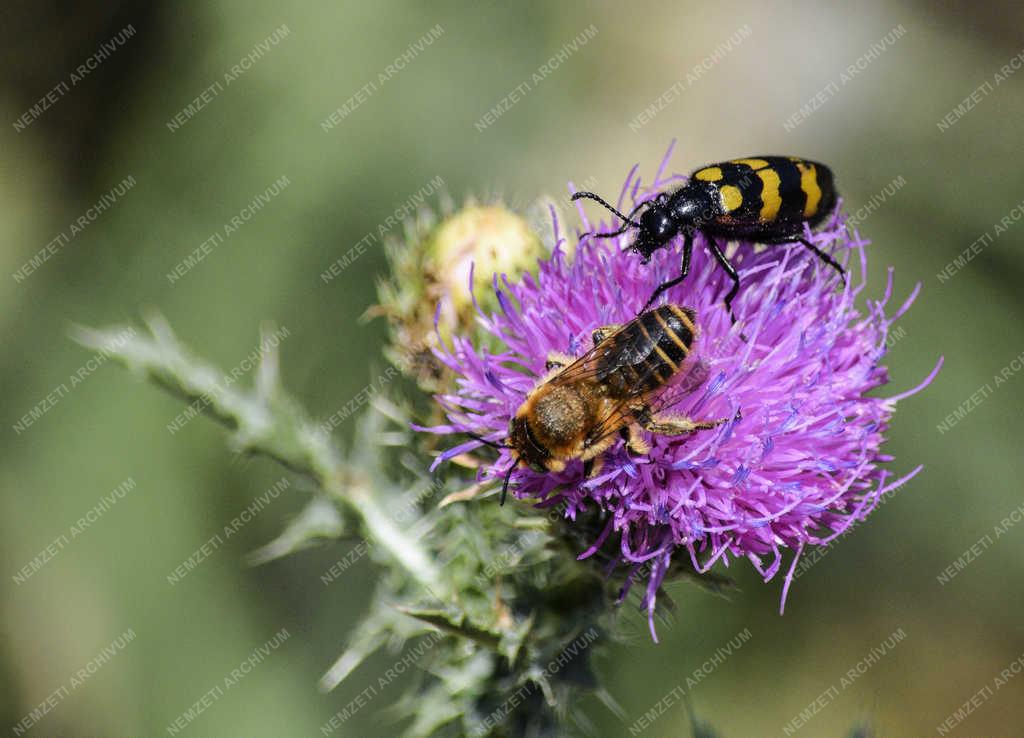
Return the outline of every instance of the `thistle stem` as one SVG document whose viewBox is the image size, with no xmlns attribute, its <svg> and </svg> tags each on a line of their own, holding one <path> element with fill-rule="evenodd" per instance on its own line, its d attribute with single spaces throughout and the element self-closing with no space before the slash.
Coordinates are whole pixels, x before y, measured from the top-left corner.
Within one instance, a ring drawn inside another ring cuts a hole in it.
<svg viewBox="0 0 1024 738">
<path fill-rule="evenodd" d="M 232 445 L 241 453 L 269 456 L 294 472 L 311 477 L 357 528 L 355 532 L 372 542 L 413 580 L 435 595 L 449 595 L 451 588 L 444 579 L 441 570 L 413 536 L 405 534 L 386 513 L 369 480 L 345 462 L 329 438 L 280 387 L 277 358 L 278 331 L 271 333 L 265 328 L 257 352 L 259 364 L 254 388 L 244 390 L 235 385 L 244 362 L 227 374 L 190 353 L 177 339 L 168 324 L 161 317 L 148 318 L 149 336 L 119 325 L 104 329 L 74 328 L 73 337 L 79 344 L 99 352 L 133 370 L 232 430 Z"/>
</svg>

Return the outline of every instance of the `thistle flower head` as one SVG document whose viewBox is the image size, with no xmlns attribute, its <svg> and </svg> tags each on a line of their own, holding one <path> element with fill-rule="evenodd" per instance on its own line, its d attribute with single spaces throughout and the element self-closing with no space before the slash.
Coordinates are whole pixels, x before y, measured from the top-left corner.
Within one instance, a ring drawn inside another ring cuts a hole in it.
<svg viewBox="0 0 1024 738">
<path fill-rule="evenodd" d="M 698 572 L 707 572 L 716 562 L 745 557 L 767 582 L 781 572 L 785 550 L 795 551 L 782 588 L 782 606 L 799 556 L 807 547 L 825 545 L 871 512 L 882 497 L 918 472 L 920 467 L 901 477 L 889 470 L 881 446 L 899 397 L 868 396 L 887 381 L 887 370 L 881 363 L 890 326 L 910 307 L 917 289 L 897 309 L 892 309 L 893 271 L 880 301 L 860 300 L 867 278 L 867 242 L 847 231 L 840 209 L 808 240 L 846 264 L 846 281 L 799 244 L 763 246 L 740 242 L 728 251 L 742 282 L 734 307 L 739 320 L 734 326 L 722 302 L 732 283 L 707 251 L 704 238 L 698 233 L 689 276 L 661 300 L 695 309 L 699 336 L 673 393 L 671 411 L 697 419 L 730 419 L 718 427 L 685 436 L 646 435 L 651 453 L 634 455 L 619 440 L 606 452 L 600 473 L 587 479 L 581 462 L 571 462 L 561 473 L 540 473 L 518 464 L 510 476 L 514 496 L 544 505 L 562 504 L 568 520 L 599 509 L 607 521 L 581 559 L 612 543 L 620 564 L 648 575 L 643 603 L 653 624 L 656 594 L 674 557 L 687 557 Z M 570 259 L 555 220 L 555 248 L 536 273 L 514 278 L 494 273 L 491 281 L 498 308 L 477 310 L 478 336 L 454 335 L 436 350 L 436 357 L 458 377 L 454 391 L 437 397 L 449 422 L 427 430 L 444 434 L 464 433 L 495 440 L 505 439 L 511 418 L 544 372 L 549 351 L 579 356 L 592 347 L 591 333 L 596 327 L 633 320 L 657 285 L 678 275 L 681 237 L 647 261 L 627 249 L 635 236 L 628 231 L 616 239 L 583 238 Z M 679 185 L 685 178 L 664 175 L 671 149 L 650 184 L 644 185 L 632 170 L 617 203 L 621 211 Z M 499 481 L 518 459 L 505 449 L 479 468 L 480 481 Z M 472 439 L 449 448 L 435 464 L 479 447 L 481 442 Z M 617 223 L 589 224 L 581 207 L 586 231 L 611 232 Z"/>
</svg>

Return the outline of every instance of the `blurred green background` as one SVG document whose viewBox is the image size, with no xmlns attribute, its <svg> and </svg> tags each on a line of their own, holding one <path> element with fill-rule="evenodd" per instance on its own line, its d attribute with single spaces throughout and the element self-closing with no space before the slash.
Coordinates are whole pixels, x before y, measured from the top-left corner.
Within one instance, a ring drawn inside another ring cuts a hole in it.
<svg viewBox="0 0 1024 738">
<path fill-rule="evenodd" d="M 270 539 L 307 496 L 296 483 L 175 586 L 165 577 L 282 475 L 268 460 L 241 461 L 225 448 L 221 429 L 203 418 L 168 433 L 181 403 L 107 363 L 70 386 L 89 355 L 67 339 L 70 325 L 132 321 L 149 307 L 163 312 L 184 341 L 228 370 L 254 349 L 264 319 L 289 329 L 281 348 L 285 383 L 322 418 L 340 408 L 381 369 L 382 324 L 357 322 L 385 265 L 378 243 L 330 284 L 318 275 L 436 176 L 454 198 L 498 195 L 520 207 L 575 180 L 613 196 L 634 161 L 649 178 L 670 140 L 677 137 L 675 171 L 738 155 L 791 152 L 830 163 L 850 210 L 864 206 L 900 177 L 904 183 L 859 225 L 871 240 L 875 285 L 894 264 L 898 301 L 920 280 L 924 288 L 890 354 L 893 394 L 915 385 L 944 353 L 947 365 L 929 391 L 900 404 L 888 447 L 901 471 L 923 461 L 925 471 L 795 583 L 783 618 L 777 612 L 780 581 L 764 586 L 746 565 L 732 567 L 742 589 L 728 603 L 681 584 L 669 588 L 680 609 L 656 647 L 638 624 L 636 637 L 607 651 L 597 665 L 628 716 L 622 721 L 593 700 L 595 735 L 616 736 L 745 626 L 753 638 L 691 692 L 695 707 L 726 736 L 774 735 L 899 627 L 907 636 L 895 650 L 828 703 L 797 735 L 840 736 L 857 722 L 871 722 L 882 736 L 927 736 L 1024 651 L 1024 524 L 1012 527 L 944 586 L 935 577 L 1021 505 L 1022 376 L 994 386 L 993 377 L 1023 351 L 1021 224 L 1015 222 L 954 276 L 941 282 L 936 274 L 1024 200 L 1020 122 L 1024 114 L 1024 69 L 996 85 L 992 76 L 1024 48 L 1024 7 L 1014 2 L 950 3 L 640 3 L 636 4 L 108 3 L 68 10 L 52 2 L 4 9 L 0 48 L 4 71 L 0 157 L 0 387 L 0 553 L 2 729 L 8 731 L 128 628 L 136 638 L 40 719 L 27 735 L 157 735 L 283 626 L 292 636 L 182 732 L 196 735 L 309 736 L 362 689 L 358 678 L 328 696 L 316 692 L 316 680 L 339 652 L 379 573 L 364 559 L 340 586 L 323 586 L 318 577 L 352 545 L 322 547 L 258 569 L 244 566 L 244 554 Z M 1019 736 L 1024 719 L 1024 677 L 993 692 L 951 735 Z M 173 285 L 167 273 L 282 175 L 291 184 Z M 129 175 L 136 184 L 28 276 L 14 273 Z M 28 578 L 17 573 L 127 478 L 136 486 Z M 473 125 L 586 28 L 598 31 L 488 126 Z M 381 696 L 334 735 L 389 735 Z M 444 32 L 384 84 L 375 81 L 407 48 L 439 24 Z M 685 736 L 686 711 L 676 703 L 644 735 Z M 73 85 L 77 67 L 129 25 L 135 33 Z M 987 382 L 994 391 L 946 433 L 936 426 Z M 223 75 L 284 25 L 284 34 L 226 87 Z M 223 87 L 176 130 L 167 123 L 217 81 Z M 843 82 L 843 73 L 900 23 L 905 31 Z M 335 126 L 320 125 L 372 80 L 377 87 Z M 938 123 L 986 81 L 972 109 L 943 131 Z M 18 421 L 63 384 L 69 389 L 25 428 Z M 24 126 L 18 119 L 58 85 L 56 101 Z M 795 125 L 783 125 L 821 91 L 826 101 Z M 662 95 L 662 109 L 645 125 L 637 117 Z M 363 668 L 370 677 L 392 662 L 385 654 Z M 348 442 L 355 426 L 349 420 L 334 432 Z M 741 42 L 707 62 L 737 32 Z"/>
</svg>

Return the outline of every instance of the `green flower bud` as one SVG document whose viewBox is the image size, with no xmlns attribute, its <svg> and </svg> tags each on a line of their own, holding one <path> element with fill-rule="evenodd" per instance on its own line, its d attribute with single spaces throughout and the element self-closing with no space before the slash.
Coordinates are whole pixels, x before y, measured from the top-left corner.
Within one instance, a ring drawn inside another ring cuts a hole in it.
<svg viewBox="0 0 1024 738">
<path fill-rule="evenodd" d="M 473 336 L 476 329 L 473 313 L 473 292 L 482 310 L 496 309 L 497 302 L 490 285 L 493 273 L 505 274 L 517 281 L 524 272 L 535 269 L 536 263 L 547 251 L 526 220 L 502 205 L 470 203 L 437 223 L 432 215 L 422 212 L 416 221 L 406 224 L 404 239 L 388 242 L 387 253 L 392 275 L 379 285 L 380 304 L 369 312 L 388 316 L 391 327 L 391 345 L 388 352 L 389 359 L 428 392 L 438 392 L 446 387 L 448 376 L 430 350 L 438 344 L 433 322 L 438 315 L 438 331 L 446 341 L 454 334 Z"/>
</svg>

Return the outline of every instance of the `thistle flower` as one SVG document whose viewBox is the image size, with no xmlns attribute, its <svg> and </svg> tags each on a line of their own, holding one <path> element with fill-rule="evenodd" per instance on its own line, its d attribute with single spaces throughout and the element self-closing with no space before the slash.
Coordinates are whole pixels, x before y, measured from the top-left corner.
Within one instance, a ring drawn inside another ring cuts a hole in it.
<svg viewBox="0 0 1024 738">
<path fill-rule="evenodd" d="M 846 264 L 846 281 L 799 244 L 762 247 L 740 242 L 731 256 L 743 283 L 734 305 L 739 322 L 733 325 L 722 301 L 731 283 L 697 236 L 689 278 L 667 292 L 664 300 L 695 309 L 700 334 L 672 410 L 699 419 L 732 418 L 716 429 L 675 437 L 646 434 L 652 450 L 644 457 L 628 453 L 621 440 L 606 453 L 599 475 L 588 479 L 578 461 L 555 475 L 517 466 L 510 476 L 515 497 L 543 506 L 562 505 L 568 521 L 599 510 L 607 521 L 581 559 L 611 543 L 618 563 L 648 577 L 642 603 L 647 610 L 653 638 L 656 594 L 674 558 L 687 559 L 698 572 L 745 557 L 767 582 L 781 572 L 785 550 L 795 551 L 782 586 L 780 613 L 798 560 L 807 547 L 825 545 L 871 512 L 883 497 L 920 472 L 920 466 L 899 478 L 888 467 L 881 443 L 898 401 L 927 386 L 942 363 L 914 390 L 890 397 L 868 396 L 888 381 L 887 369 L 880 365 L 891 325 L 911 306 L 920 284 L 895 312 L 890 306 L 894 286 L 891 268 L 883 299 L 856 306 L 867 280 L 867 242 L 847 230 L 839 208 L 818 232 L 805 237 Z M 469 434 L 493 440 L 504 439 L 509 421 L 543 372 L 549 351 L 579 356 L 593 346 L 589 334 L 599 326 L 632 320 L 658 285 L 679 273 L 679 245 L 656 252 L 647 264 L 628 250 L 631 233 L 608 239 L 583 238 L 571 259 L 565 253 L 557 219 L 553 218 L 556 247 L 536 274 L 513 279 L 495 273 L 491 280 L 498 309 L 478 309 L 476 337 L 456 335 L 435 350 L 437 358 L 458 378 L 453 392 L 436 396 L 449 422 L 425 430 L 441 434 Z M 685 179 L 664 175 L 671 149 L 646 187 L 632 169 L 619 197 L 620 211 L 648 199 Z M 478 481 L 499 481 L 516 461 L 510 450 L 501 450 L 497 459 L 480 465 Z M 450 447 L 435 460 L 435 465 L 481 446 L 476 439 Z M 610 232 L 614 223 L 590 224 L 580 208 L 586 231 Z"/>
</svg>

